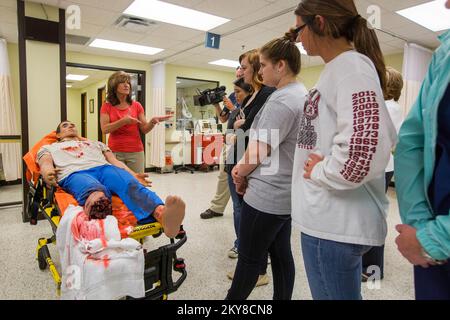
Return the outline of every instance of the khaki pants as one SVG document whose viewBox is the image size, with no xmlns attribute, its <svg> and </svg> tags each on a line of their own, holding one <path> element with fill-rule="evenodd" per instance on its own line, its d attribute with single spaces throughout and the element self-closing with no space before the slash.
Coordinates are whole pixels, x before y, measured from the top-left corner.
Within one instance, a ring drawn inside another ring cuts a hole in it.
<svg viewBox="0 0 450 320">
<path fill-rule="evenodd" d="M 118 160 L 121 161 L 127 165 L 130 169 L 136 173 L 144 173 L 145 169 L 144 162 L 144 152 L 114 152 L 115 155 Z"/>
<path fill-rule="evenodd" d="M 224 164 L 221 164 L 219 167 L 220 172 L 218 178 L 216 193 L 212 201 L 211 200 L 211 205 L 210 210 L 219 213 L 224 213 L 226 207 L 230 198 L 230 193 L 228 183 L 228 174 L 224 170 Z M 225 145 L 223 149 L 222 157 L 225 157 Z"/>
</svg>

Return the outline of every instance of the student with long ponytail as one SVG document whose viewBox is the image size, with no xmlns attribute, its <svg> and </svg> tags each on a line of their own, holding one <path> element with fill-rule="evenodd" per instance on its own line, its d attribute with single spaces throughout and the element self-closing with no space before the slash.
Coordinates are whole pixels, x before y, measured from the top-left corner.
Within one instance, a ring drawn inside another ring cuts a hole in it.
<svg viewBox="0 0 450 320">
<path fill-rule="evenodd" d="M 291 37 L 283 37 L 269 42 L 259 50 L 260 72 L 265 85 L 276 89 L 255 117 L 251 127 L 248 147 L 243 156 L 231 172 L 238 193 L 244 194 L 239 231 L 239 251 L 238 260 L 232 285 L 227 295 L 227 300 L 246 300 L 257 283 L 261 267 L 266 263 L 268 253 L 271 259 L 273 280 L 273 300 L 291 300 L 295 278 L 295 266 L 290 244 L 291 234 L 291 180 L 298 123 L 307 92 L 303 84 L 296 82 L 301 68 L 301 57 L 299 51 Z"/>
<path fill-rule="evenodd" d="M 310 92 L 305 105 L 303 118 L 300 122 L 293 170 L 292 193 L 292 221 L 300 228 L 303 257 L 313 299 L 335 299 L 340 300 L 361 299 L 361 256 L 374 246 L 384 245 L 387 230 L 386 215 L 388 203 L 385 193 L 384 172 L 396 139 L 396 133 L 383 99 L 386 71 L 383 58 L 375 32 L 369 28 L 365 19 L 358 14 L 353 0 L 302 0 L 296 11 L 297 38 L 310 56 L 320 56 L 326 64 L 317 84 Z"/>
</svg>

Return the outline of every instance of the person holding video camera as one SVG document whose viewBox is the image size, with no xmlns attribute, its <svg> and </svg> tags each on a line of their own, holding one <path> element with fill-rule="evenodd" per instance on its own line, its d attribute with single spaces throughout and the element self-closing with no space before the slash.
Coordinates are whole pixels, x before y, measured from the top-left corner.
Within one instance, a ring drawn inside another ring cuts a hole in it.
<svg viewBox="0 0 450 320">
<path fill-rule="evenodd" d="M 220 104 L 214 104 L 214 106 L 216 110 L 216 114 L 221 123 L 224 123 L 228 121 L 230 116 L 233 111 L 241 107 L 237 100 L 235 92 L 232 92 L 228 97 L 224 97 L 223 102 L 223 108 L 220 107 Z M 236 79 L 239 79 L 243 77 L 243 73 L 241 68 L 239 65 L 236 69 Z M 240 63 L 241 61 L 241 57 L 239 61 Z"/>
<path fill-rule="evenodd" d="M 223 216 L 223 214 L 230 198 L 230 193 L 228 183 L 228 176 L 226 172 L 222 160 L 220 163 L 218 180 L 216 190 L 216 192 L 209 208 L 200 214 L 201 219 L 210 219 Z M 237 96 L 235 89 L 228 97 L 224 97 L 223 102 L 224 106 L 222 110 L 219 103 L 214 104 L 216 111 L 216 115 L 222 124 L 223 123 L 227 122 L 232 112 L 240 108 L 240 102 Z M 240 65 L 236 70 L 236 78 L 239 79 L 243 77 Z M 225 152 L 226 148 L 223 148 L 222 159 L 226 158 Z"/>
</svg>

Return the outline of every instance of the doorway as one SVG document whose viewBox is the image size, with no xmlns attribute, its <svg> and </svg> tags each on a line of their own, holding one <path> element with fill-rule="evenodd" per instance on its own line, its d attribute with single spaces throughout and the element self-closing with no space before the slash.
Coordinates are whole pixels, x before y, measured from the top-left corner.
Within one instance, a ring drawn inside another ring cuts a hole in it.
<svg viewBox="0 0 450 320">
<path fill-rule="evenodd" d="M 81 133 L 82 137 L 87 138 L 87 93 L 82 93 L 81 96 Z"/>
<path fill-rule="evenodd" d="M 97 119 L 98 131 L 98 141 L 105 143 L 103 144 L 107 144 L 107 140 L 106 135 L 102 132 L 101 128 L 100 119 L 100 111 L 102 106 L 106 100 L 106 86 L 103 86 L 97 90 L 97 97 L 98 105 L 97 103 L 98 115 Z"/>
<path fill-rule="evenodd" d="M 100 113 L 101 107 L 106 100 L 107 92 L 107 83 L 110 76 L 117 71 L 123 71 L 127 73 L 131 76 L 132 88 L 132 99 L 142 104 L 145 110 L 146 100 L 146 72 L 142 70 L 135 70 L 123 68 L 90 65 L 74 63 L 66 63 L 66 72 L 68 76 L 73 75 L 68 79 L 83 79 L 81 80 L 67 80 L 67 94 L 68 100 L 67 107 L 68 119 L 74 122 L 81 131 L 82 136 L 89 139 L 101 141 L 107 144 L 108 136 L 103 134 L 100 124 Z M 145 146 L 145 136 L 141 135 L 141 138 Z"/>
</svg>

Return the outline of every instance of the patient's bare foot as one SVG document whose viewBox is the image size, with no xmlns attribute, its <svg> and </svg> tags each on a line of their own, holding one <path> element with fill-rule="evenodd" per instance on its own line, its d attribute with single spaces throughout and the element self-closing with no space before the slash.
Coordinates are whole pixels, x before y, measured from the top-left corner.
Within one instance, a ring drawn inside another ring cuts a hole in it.
<svg viewBox="0 0 450 320">
<path fill-rule="evenodd" d="M 107 198 L 103 192 L 98 191 L 91 193 L 86 201 L 85 206 L 84 205 L 86 215 L 91 219 L 105 219 L 107 216 L 112 214 L 112 208 L 111 201 Z"/>
<path fill-rule="evenodd" d="M 185 215 L 185 204 L 181 198 L 174 196 L 168 196 L 166 199 L 164 210 L 162 214 L 162 225 L 165 233 L 167 237 L 172 238 L 178 235 L 180 227 Z"/>
</svg>

